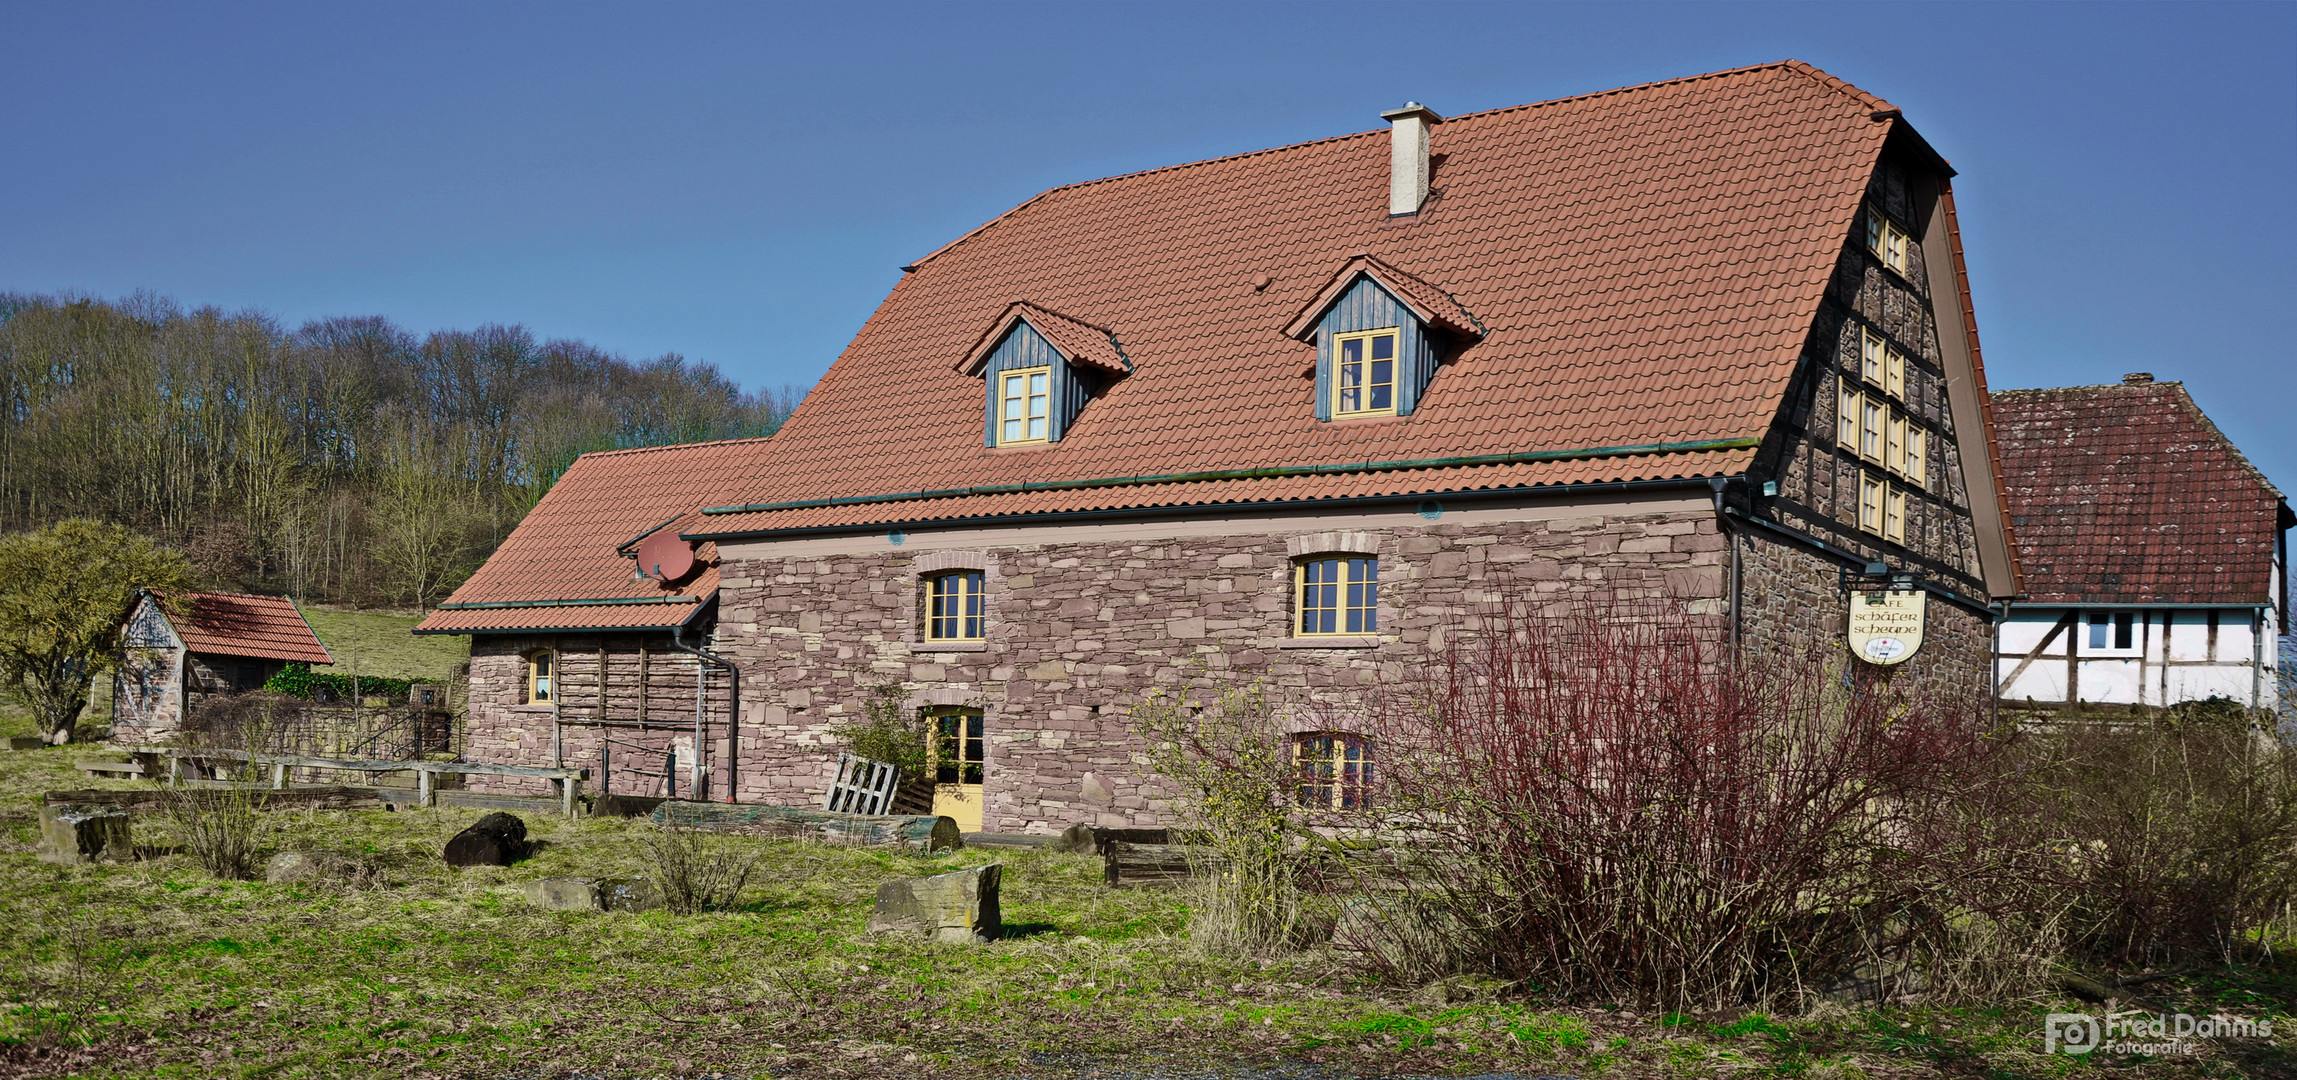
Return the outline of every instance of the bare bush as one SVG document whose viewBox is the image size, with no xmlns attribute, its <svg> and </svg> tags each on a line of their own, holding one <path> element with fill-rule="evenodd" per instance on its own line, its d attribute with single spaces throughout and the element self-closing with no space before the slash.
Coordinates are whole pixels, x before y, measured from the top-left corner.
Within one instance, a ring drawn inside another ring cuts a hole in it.
<svg viewBox="0 0 2297 1080">
<path fill-rule="evenodd" d="M 236 767 L 224 766 L 231 779 L 208 786 L 181 786 L 169 791 L 167 818 L 186 854 L 212 875 L 229 880 L 250 879 L 260 868 L 260 848 L 265 836 L 264 804 L 269 794 L 259 786 L 260 767 L 252 760 Z M 186 748 L 250 754 L 273 753 L 290 714 L 300 703 L 281 694 L 252 693 L 214 698 L 203 705 L 179 735 Z"/>
<path fill-rule="evenodd" d="M 2073 944 L 2091 959 L 2130 964 L 2170 964 L 2207 958 L 2231 961 L 2247 933 L 2284 916 L 2297 891 L 2297 756 L 2287 732 L 2227 700 L 2183 704 L 2157 716 L 2062 715 L 2037 746 L 2037 813 L 2049 820 L 2072 873 L 2075 898 L 2068 920 Z"/>
<path fill-rule="evenodd" d="M 1129 720 L 1148 745 L 1151 766 L 1181 789 L 1175 804 L 1196 870 L 1191 879 L 1191 935 L 1200 948 L 1213 955 L 1258 957 L 1297 947 L 1305 931 L 1297 832 L 1290 800 L 1297 781 L 1291 740 L 1264 685 L 1208 688 L 1200 705 L 1161 688 L 1132 709 Z"/>
<path fill-rule="evenodd" d="M 2013 803 L 2012 732 L 1994 727 L 1982 692 L 1917 694 L 1887 672 L 1848 663 L 1836 649 L 1734 659 L 1713 623 L 1661 604 L 1637 608 L 1589 607 L 1547 616 L 1517 610 L 1489 619 L 1475 640 L 1451 647 L 1417 685 L 1385 694 L 1368 709 L 1383 771 L 1374 799 L 1425 853 L 1386 886 L 1398 898 L 1342 925 L 1342 943 L 1395 975 L 1419 974 L 1438 961 L 1573 994 L 1671 1008 L 1717 1007 L 1844 986 L 1876 997 L 1913 988 L 1914 972 L 1993 990 L 2036 978 L 2049 950 L 2001 947 L 2041 932 L 2034 914 L 2047 908 Z"/>
<path fill-rule="evenodd" d="M 735 908 L 760 856 L 744 853 L 733 839 L 716 835 L 681 820 L 673 804 L 665 804 L 666 818 L 643 837 L 651 860 L 647 871 L 660 892 L 665 908 L 682 915 Z"/>
</svg>

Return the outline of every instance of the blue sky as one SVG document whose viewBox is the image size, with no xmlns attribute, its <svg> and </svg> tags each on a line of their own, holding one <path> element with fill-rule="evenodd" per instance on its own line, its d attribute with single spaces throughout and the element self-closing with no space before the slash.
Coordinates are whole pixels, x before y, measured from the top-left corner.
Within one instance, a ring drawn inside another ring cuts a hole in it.
<svg viewBox="0 0 2297 1080">
<path fill-rule="evenodd" d="M 505 321 L 644 358 L 670 351 L 714 362 L 749 386 L 811 385 L 911 260 L 1048 186 L 1382 126 L 1376 113 L 1411 97 L 1449 115 L 1789 57 L 1807 60 L 1892 101 L 1954 164 L 1989 375 L 1996 388 L 2109 382 L 2134 369 L 2187 381 L 2202 404 L 2286 491 L 2297 492 L 2297 447 L 2287 438 L 2297 371 L 2289 320 L 2297 289 L 2297 5 L 1076 4 L 1072 5 L 460 4 L 129 5 L 25 3 L 0 2 L 1 290 L 119 295 L 146 288 L 196 304 L 262 308 L 287 319 L 380 313 L 415 331 Z"/>
</svg>

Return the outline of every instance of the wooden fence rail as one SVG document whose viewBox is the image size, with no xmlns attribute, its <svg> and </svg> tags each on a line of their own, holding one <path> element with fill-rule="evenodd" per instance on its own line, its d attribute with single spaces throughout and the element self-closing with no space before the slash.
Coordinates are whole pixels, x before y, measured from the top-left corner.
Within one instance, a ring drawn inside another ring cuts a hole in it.
<svg viewBox="0 0 2297 1080">
<path fill-rule="evenodd" d="M 236 761 L 252 767 L 267 765 L 271 767 L 273 789 L 286 789 L 286 770 L 294 766 L 369 773 L 414 772 L 417 778 L 417 805 L 432 806 L 439 774 L 542 778 L 554 781 L 559 787 L 562 814 L 573 817 L 578 787 L 590 775 L 586 768 L 561 768 L 440 761 L 396 761 L 338 758 L 163 746 L 130 747 L 130 753 L 168 760 L 167 780 L 171 785 L 181 783 L 183 761 Z"/>
</svg>

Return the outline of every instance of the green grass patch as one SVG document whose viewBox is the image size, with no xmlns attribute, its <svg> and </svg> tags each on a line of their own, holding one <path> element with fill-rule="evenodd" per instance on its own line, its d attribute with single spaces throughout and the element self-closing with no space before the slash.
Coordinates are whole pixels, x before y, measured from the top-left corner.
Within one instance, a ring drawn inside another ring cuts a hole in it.
<svg viewBox="0 0 2297 1080">
<path fill-rule="evenodd" d="M 319 670 L 348 675 L 355 664 L 361 675 L 427 680 L 445 680 L 454 665 L 469 660 L 470 640 L 467 636 L 418 636 L 410 633 L 421 619 L 414 615 L 310 605 L 301 608 L 308 622 L 335 659 L 333 667 Z"/>
</svg>

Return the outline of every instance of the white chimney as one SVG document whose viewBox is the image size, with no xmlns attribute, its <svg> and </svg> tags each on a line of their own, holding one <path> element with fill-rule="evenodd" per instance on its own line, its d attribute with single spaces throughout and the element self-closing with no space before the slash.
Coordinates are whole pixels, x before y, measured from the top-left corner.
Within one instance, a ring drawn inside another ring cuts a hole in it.
<svg viewBox="0 0 2297 1080">
<path fill-rule="evenodd" d="M 1416 102 L 1407 102 L 1404 107 L 1381 113 L 1392 123 L 1390 216 L 1417 214 L 1429 193 L 1429 127 L 1443 119 L 1435 112 Z"/>
</svg>

